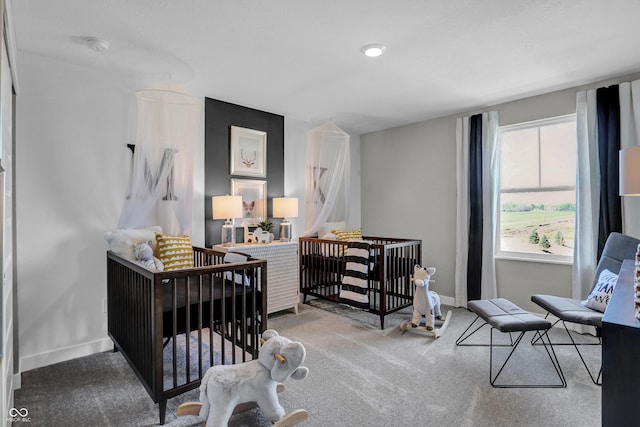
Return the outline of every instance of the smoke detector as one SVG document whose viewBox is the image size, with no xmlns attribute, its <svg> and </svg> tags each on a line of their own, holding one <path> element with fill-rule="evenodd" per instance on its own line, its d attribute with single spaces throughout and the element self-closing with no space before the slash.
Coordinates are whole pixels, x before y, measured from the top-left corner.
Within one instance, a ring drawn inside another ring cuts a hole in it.
<svg viewBox="0 0 640 427">
<path fill-rule="evenodd" d="M 105 40 L 95 37 L 87 37 L 85 40 L 85 44 L 91 49 L 97 52 L 106 52 L 109 48 L 109 43 Z"/>
</svg>

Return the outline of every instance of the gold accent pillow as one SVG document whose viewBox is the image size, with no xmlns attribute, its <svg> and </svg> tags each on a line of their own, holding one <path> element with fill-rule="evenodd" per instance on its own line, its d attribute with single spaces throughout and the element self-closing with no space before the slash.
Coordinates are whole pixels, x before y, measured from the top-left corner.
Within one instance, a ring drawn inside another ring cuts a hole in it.
<svg viewBox="0 0 640 427">
<path fill-rule="evenodd" d="M 163 264 L 165 271 L 194 267 L 192 242 L 189 235 L 179 236 L 171 236 L 160 233 L 156 234 L 157 246 L 157 256 Z"/>
<path fill-rule="evenodd" d="M 360 228 L 352 230 L 332 230 L 332 234 L 336 236 L 338 240 L 344 241 L 355 240 L 362 240 L 362 236 L 361 229 Z"/>
</svg>

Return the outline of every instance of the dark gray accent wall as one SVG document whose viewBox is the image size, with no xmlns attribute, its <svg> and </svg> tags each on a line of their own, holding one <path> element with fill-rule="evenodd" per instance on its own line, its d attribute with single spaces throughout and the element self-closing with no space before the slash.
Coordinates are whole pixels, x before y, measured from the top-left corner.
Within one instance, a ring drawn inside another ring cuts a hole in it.
<svg viewBox="0 0 640 427">
<path fill-rule="evenodd" d="M 230 161 L 229 157 L 231 125 L 263 131 L 267 132 L 267 178 L 255 178 L 260 180 L 267 179 L 267 216 L 272 219 L 272 197 L 284 197 L 284 116 L 258 110 L 209 98 L 205 98 L 205 211 L 205 245 L 209 247 L 215 244 L 219 244 L 221 239 L 221 228 L 224 220 L 212 220 L 211 201 L 211 196 L 230 194 Z M 277 239 L 278 224 L 280 220 L 274 220 L 274 233 Z M 238 229 L 237 235 L 241 241 L 242 229 Z M 237 177 L 244 179 L 252 179 L 245 177 Z"/>
</svg>

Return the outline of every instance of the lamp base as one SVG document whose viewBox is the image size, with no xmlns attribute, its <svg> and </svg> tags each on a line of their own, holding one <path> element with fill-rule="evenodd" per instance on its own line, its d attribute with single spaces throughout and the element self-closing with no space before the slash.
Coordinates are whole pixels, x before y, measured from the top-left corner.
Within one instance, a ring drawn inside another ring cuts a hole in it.
<svg viewBox="0 0 640 427">
<path fill-rule="evenodd" d="M 222 227 L 221 240 L 221 244 L 224 246 L 231 246 L 235 245 L 235 230 L 231 221 L 228 219 Z"/>
<path fill-rule="evenodd" d="M 284 220 L 280 225 L 279 231 L 280 241 L 288 242 L 291 241 L 292 235 L 292 225 L 288 221 Z"/>
</svg>

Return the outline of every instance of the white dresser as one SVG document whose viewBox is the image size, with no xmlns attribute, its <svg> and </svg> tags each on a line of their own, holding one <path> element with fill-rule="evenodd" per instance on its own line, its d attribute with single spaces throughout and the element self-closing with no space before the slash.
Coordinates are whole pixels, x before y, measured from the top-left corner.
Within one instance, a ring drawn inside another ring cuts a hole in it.
<svg viewBox="0 0 640 427">
<path fill-rule="evenodd" d="M 296 314 L 298 313 L 299 294 L 298 241 L 286 242 L 275 241 L 267 244 L 247 244 L 241 243 L 231 246 L 214 245 L 213 249 L 223 252 L 242 252 L 255 258 L 267 260 L 267 314 L 287 309 L 293 309 Z"/>
</svg>

